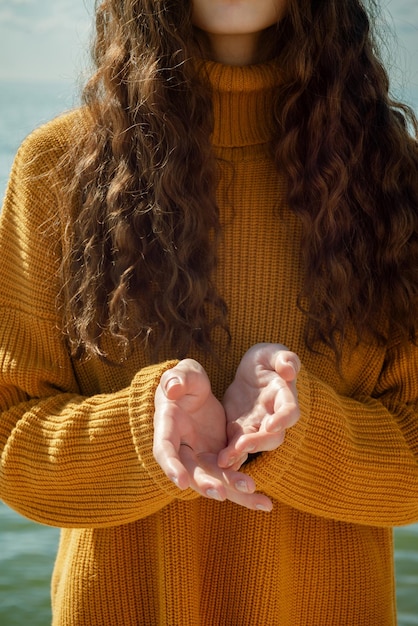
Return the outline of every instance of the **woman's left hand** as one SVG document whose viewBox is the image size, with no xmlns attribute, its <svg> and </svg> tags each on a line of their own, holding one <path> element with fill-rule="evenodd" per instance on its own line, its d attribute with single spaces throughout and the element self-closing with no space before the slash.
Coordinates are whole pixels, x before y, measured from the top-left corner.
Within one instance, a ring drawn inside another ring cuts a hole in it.
<svg viewBox="0 0 418 626">
<path fill-rule="evenodd" d="M 237 370 L 235 378 L 227 390 L 222 402 L 226 413 L 228 444 L 218 455 L 219 467 L 238 469 L 247 458 L 249 453 L 274 450 L 283 442 L 286 429 L 296 424 L 299 418 L 299 407 L 297 399 L 296 380 L 300 367 L 299 357 L 281 344 L 257 344 L 245 353 Z"/>
</svg>

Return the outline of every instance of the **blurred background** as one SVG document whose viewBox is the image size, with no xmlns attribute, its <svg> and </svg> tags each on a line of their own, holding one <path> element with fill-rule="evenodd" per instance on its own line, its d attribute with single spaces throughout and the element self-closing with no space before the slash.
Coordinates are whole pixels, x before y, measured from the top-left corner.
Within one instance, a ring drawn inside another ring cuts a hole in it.
<svg viewBox="0 0 418 626">
<path fill-rule="evenodd" d="M 88 53 L 95 0 L 0 0 L 0 198 L 3 196 L 14 155 L 21 141 L 32 129 L 63 111 L 77 105 L 81 86 L 88 72 L 89 62 Z M 21 517 L 0 502 L 0 626 L 47 626 L 50 622 L 49 585 L 58 539 L 59 530 L 35 524 Z M 382 33 L 382 52 L 392 80 L 392 95 L 411 105 L 418 113 L 418 0 L 382 0 L 379 23 Z M 399 626 L 418 625 L 418 524 L 395 530 L 396 566 Z"/>
</svg>

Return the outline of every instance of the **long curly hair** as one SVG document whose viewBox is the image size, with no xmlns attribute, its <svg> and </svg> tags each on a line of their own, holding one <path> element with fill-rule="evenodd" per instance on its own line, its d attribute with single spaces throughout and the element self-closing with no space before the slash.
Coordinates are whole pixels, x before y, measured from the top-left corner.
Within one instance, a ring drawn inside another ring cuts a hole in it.
<svg viewBox="0 0 418 626">
<path fill-rule="evenodd" d="M 200 40 L 191 22 L 191 0 L 104 0 L 96 6 L 95 70 L 82 95 L 92 123 L 70 155 L 75 165 L 63 198 L 69 198 L 77 213 L 69 225 L 67 246 L 62 265 L 64 326 L 73 354 L 106 357 L 101 338 L 108 332 L 127 348 L 134 337 L 147 336 L 156 350 L 166 341 L 177 356 L 184 356 L 193 344 L 208 352 L 213 349 L 212 332 L 216 325 L 228 333 L 227 308 L 211 279 L 216 263 L 220 224 L 216 200 L 217 168 L 210 144 L 213 117 L 210 94 L 196 66 Z M 287 16 L 272 31 L 274 50 L 284 72 L 274 103 L 277 131 L 273 147 L 275 161 L 288 178 L 288 206 L 301 217 L 305 232 L 302 250 L 306 271 L 299 303 L 306 315 L 306 345 L 312 350 L 325 343 L 340 357 L 343 338 L 349 324 L 359 340 L 367 336 L 381 340 L 381 315 L 407 339 L 417 339 L 418 253 L 418 148 L 410 130 L 417 132 L 416 118 L 410 108 L 389 98 L 389 81 L 370 30 L 371 1 L 367 11 L 361 0 L 288 0 Z"/>
</svg>

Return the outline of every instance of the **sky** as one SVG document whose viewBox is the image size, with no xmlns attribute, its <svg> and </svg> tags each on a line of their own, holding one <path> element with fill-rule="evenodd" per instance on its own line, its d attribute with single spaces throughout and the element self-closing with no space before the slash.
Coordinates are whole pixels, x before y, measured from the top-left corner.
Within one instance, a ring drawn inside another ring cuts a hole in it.
<svg viewBox="0 0 418 626">
<path fill-rule="evenodd" d="M 71 83 L 80 78 L 88 65 L 88 49 L 94 10 L 94 0 L 0 0 L 0 80 L 35 81 L 60 81 Z M 391 63 L 395 90 L 414 102 L 418 109 L 418 0 L 381 0 L 381 6 L 392 30 L 396 33 L 397 45 L 390 38 Z"/>
<path fill-rule="evenodd" d="M 37 81 L 70 81 L 77 77 L 86 65 L 87 53 L 94 10 L 94 0 L 0 0 L 0 80 Z"/>
</svg>

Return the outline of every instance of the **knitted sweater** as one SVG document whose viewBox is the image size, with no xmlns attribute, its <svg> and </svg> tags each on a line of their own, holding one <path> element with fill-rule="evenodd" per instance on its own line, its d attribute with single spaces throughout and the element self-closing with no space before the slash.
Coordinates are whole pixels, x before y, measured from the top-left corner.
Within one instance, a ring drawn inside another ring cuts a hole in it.
<svg viewBox="0 0 418 626">
<path fill-rule="evenodd" d="M 205 499 L 192 490 L 180 491 L 163 473 L 152 455 L 154 395 L 161 374 L 174 363 L 168 350 L 163 362 L 151 366 L 143 346 L 137 345 L 124 367 L 114 367 L 94 359 L 82 362 L 71 359 L 62 340 L 56 305 L 62 224 L 55 199 L 61 185 L 52 185 L 45 175 L 67 148 L 74 133 L 80 132 L 82 112 L 72 112 L 35 131 L 23 144 L 16 157 L 1 218 L 0 235 L 0 406 L 1 498 L 20 513 L 36 521 L 63 528 L 52 584 L 53 626 L 391 626 L 396 623 L 391 527 L 418 520 L 418 350 L 403 348 L 394 335 L 387 346 L 360 345 L 353 351 L 347 342 L 340 376 L 331 355 L 308 352 L 303 341 L 304 318 L 296 306 L 302 275 L 300 260 L 301 225 L 285 204 L 285 180 L 270 158 L 271 98 L 278 77 L 274 64 L 240 68 L 208 63 L 214 93 L 215 127 L 212 141 L 224 175 L 217 191 L 223 229 L 216 277 L 217 287 L 229 306 L 232 343 L 217 362 L 203 359 L 217 397 L 222 397 L 246 349 L 258 342 L 282 342 L 299 355 L 303 365 L 297 383 L 302 416 L 279 448 L 250 462 L 245 469 L 275 504 L 272 513 L 254 512 L 233 504 Z"/>
</svg>

